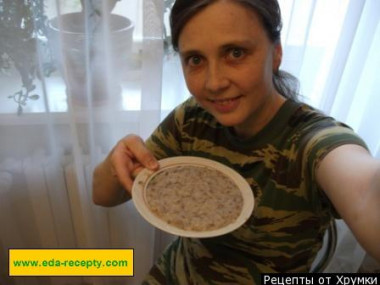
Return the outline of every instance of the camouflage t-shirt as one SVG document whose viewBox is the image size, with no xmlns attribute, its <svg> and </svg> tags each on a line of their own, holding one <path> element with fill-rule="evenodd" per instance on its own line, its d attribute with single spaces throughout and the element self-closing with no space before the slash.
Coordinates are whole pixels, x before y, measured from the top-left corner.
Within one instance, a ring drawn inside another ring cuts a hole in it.
<svg viewBox="0 0 380 285">
<path fill-rule="evenodd" d="M 158 159 L 180 155 L 204 157 L 218 161 L 234 169 L 242 175 L 250 185 L 255 197 L 255 205 L 253 215 L 243 226 L 231 233 L 219 237 L 203 239 L 177 238 L 166 250 L 145 280 L 145 284 L 260 284 L 260 274 L 274 272 L 307 272 L 321 245 L 324 232 L 335 213 L 333 207 L 315 182 L 315 170 L 319 162 L 329 151 L 343 144 L 358 144 L 366 147 L 364 142 L 348 127 L 321 113 L 307 105 L 290 100 L 286 101 L 271 121 L 255 136 L 245 140 L 237 138 L 231 129 L 221 125 L 193 99 L 189 99 L 174 110 L 162 123 L 147 141 L 147 145 Z"/>
</svg>

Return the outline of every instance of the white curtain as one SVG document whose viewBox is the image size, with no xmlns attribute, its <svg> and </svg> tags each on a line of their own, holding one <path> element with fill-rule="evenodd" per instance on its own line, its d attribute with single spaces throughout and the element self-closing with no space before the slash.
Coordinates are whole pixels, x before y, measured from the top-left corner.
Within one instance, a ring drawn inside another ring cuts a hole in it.
<svg viewBox="0 0 380 285">
<path fill-rule="evenodd" d="M 376 0 L 280 0 L 284 22 L 283 39 L 284 53 L 283 68 L 299 78 L 301 86 L 301 99 L 328 114 L 352 127 L 366 142 L 373 156 L 380 159 L 380 128 L 378 124 L 380 120 L 380 94 L 377 86 L 380 82 L 380 75 L 378 71 L 380 60 L 380 1 Z M 343 221 L 338 221 L 338 244 L 335 256 L 327 271 L 332 272 L 356 272 L 362 263 L 365 253 Z M 375 267 L 380 268 L 379 263 Z"/>
<path fill-rule="evenodd" d="M 39 44 L 35 46 L 38 55 L 37 68 L 44 71 L 47 52 L 43 43 L 48 43 L 52 50 L 57 70 L 51 74 L 35 80 L 36 89 L 29 95 L 38 95 L 19 105 L 10 96 L 22 87 L 19 72 L 13 66 L 1 75 L 0 140 L 0 284 L 139 284 L 152 265 L 157 238 L 152 227 L 139 216 L 131 202 L 111 209 L 96 206 L 92 203 L 91 188 L 93 167 L 102 160 L 116 142 L 128 133 L 136 133 L 146 138 L 160 121 L 161 109 L 163 47 L 162 43 L 163 27 L 162 21 L 164 8 L 162 0 L 83 1 L 84 9 L 79 0 L 44 0 L 45 11 L 49 21 L 47 35 L 38 35 Z M 134 277 L 67 277 L 36 277 L 8 278 L 8 252 L 8 248 L 134 248 Z M 0 1 L 0 12 L 13 8 L 7 1 Z M 0 40 L 10 40 L 13 35 L 3 33 Z M 112 2 L 116 4 L 110 15 L 107 11 Z"/>
<path fill-rule="evenodd" d="M 1 96 L 0 101 L 0 284 L 138 284 L 170 238 L 155 230 L 140 217 L 131 202 L 111 209 L 93 206 L 91 198 L 92 170 L 105 156 L 119 139 L 129 133 L 136 133 L 146 138 L 167 112 L 188 96 L 176 56 L 163 49 L 162 41 L 164 4 L 162 0 L 120 0 L 111 12 L 123 18 L 117 24 L 105 11 L 107 7 L 100 3 L 104 21 L 86 21 L 79 36 L 82 48 L 67 47 L 65 30 L 76 24 L 72 19 L 66 27 L 62 17 L 55 21 L 57 34 L 48 38 L 48 43 L 55 47 L 54 54 L 56 62 L 61 62 L 56 71 L 35 81 L 36 88 L 31 94 L 39 94 L 20 106 L 23 110 L 17 114 L 18 104 L 9 96 L 21 89 L 20 75 L 13 66 L 0 75 Z M 376 123 L 380 121 L 380 98 L 376 83 L 380 83 L 380 76 L 377 70 L 380 65 L 380 2 L 376 0 L 280 0 L 284 19 L 283 43 L 284 57 L 282 68 L 300 78 L 303 100 L 353 127 L 367 143 L 373 155 L 380 159 L 380 130 Z M 8 248 L 135 248 L 135 277 L 96 278 L 92 277 L 36 277 L 8 278 L 8 252 Z M 354 272 L 364 258 L 364 252 L 351 237 L 343 223 L 340 227 L 340 244 L 344 252 L 337 256 L 340 271 Z M 51 22 L 56 16 L 82 11 L 80 1 L 45 0 L 45 11 Z M 123 27 L 126 17 L 134 24 L 132 38 L 121 32 L 114 38 L 108 27 Z M 45 69 L 45 48 L 39 44 L 36 49 L 38 54 L 37 69 Z M 91 36 L 95 28 L 106 31 L 107 37 Z M 10 34 L 0 34 L 0 41 L 9 40 Z M 79 80 L 77 84 L 67 82 L 72 77 Z M 355 262 L 346 263 L 349 258 Z"/>
</svg>

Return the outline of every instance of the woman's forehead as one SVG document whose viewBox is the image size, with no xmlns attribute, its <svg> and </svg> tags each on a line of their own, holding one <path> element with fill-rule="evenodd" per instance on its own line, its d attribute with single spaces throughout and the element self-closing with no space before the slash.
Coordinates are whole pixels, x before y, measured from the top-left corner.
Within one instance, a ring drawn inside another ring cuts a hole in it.
<svg viewBox="0 0 380 285">
<path fill-rule="evenodd" d="M 265 31 L 258 15 L 252 9 L 248 9 L 242 5 L 232 1 L 217 1 L 201 10 L 191 18 L 188 21 L 184 26 L 179 36 L 179 49 L 188 48 L 188 46 L 193 46 L 202 41 L 211 41 L 215 40 L 220 41 L 245 41 L 248 39 L 256 39 L 254 38 L 265 36 Z"/>
</svg>

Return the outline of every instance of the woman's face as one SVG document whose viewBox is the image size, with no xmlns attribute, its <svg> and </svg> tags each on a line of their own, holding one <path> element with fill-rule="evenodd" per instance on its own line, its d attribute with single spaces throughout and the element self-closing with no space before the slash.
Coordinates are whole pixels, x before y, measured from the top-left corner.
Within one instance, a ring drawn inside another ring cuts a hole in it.
<svg viewBox="0 0 380 285">
<path fill-rule="evenodd" d="M 190 19 L 183 28 L 179 38 L 179 48 L 185 79 L 189 90 L 203 108 L 210 112 L 222 125 L 233 127 L 238 135 L 244 137 L 252 136 L 268 123 L 285 100 L 275 89 L 272 82 L 273 71 L 278 69 L 281 61 L 282 50 L 280 44 L 273 44 L 269 39 L 261 23 L 260 19 L 254 11 L 232 1 L 221 0 L 209 5 Z"/>
</svg>

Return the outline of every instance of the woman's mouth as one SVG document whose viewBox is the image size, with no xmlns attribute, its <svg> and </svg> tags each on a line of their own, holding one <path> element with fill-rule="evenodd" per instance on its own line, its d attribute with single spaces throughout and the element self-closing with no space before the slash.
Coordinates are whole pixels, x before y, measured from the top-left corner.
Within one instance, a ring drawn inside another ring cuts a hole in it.
<svg viewBox="0 0 380 285">
<path fill-rule="evenodd" d="M 216 110 L 217 111 L 221 113 L 226 113 L 234 111 L 238 106 L 240 101 L 239 99 L 243 96 L 238 96 L 233 98 L 217 99 L 209 99 L 209 100 L 213 105 Z"/>
</svg>

